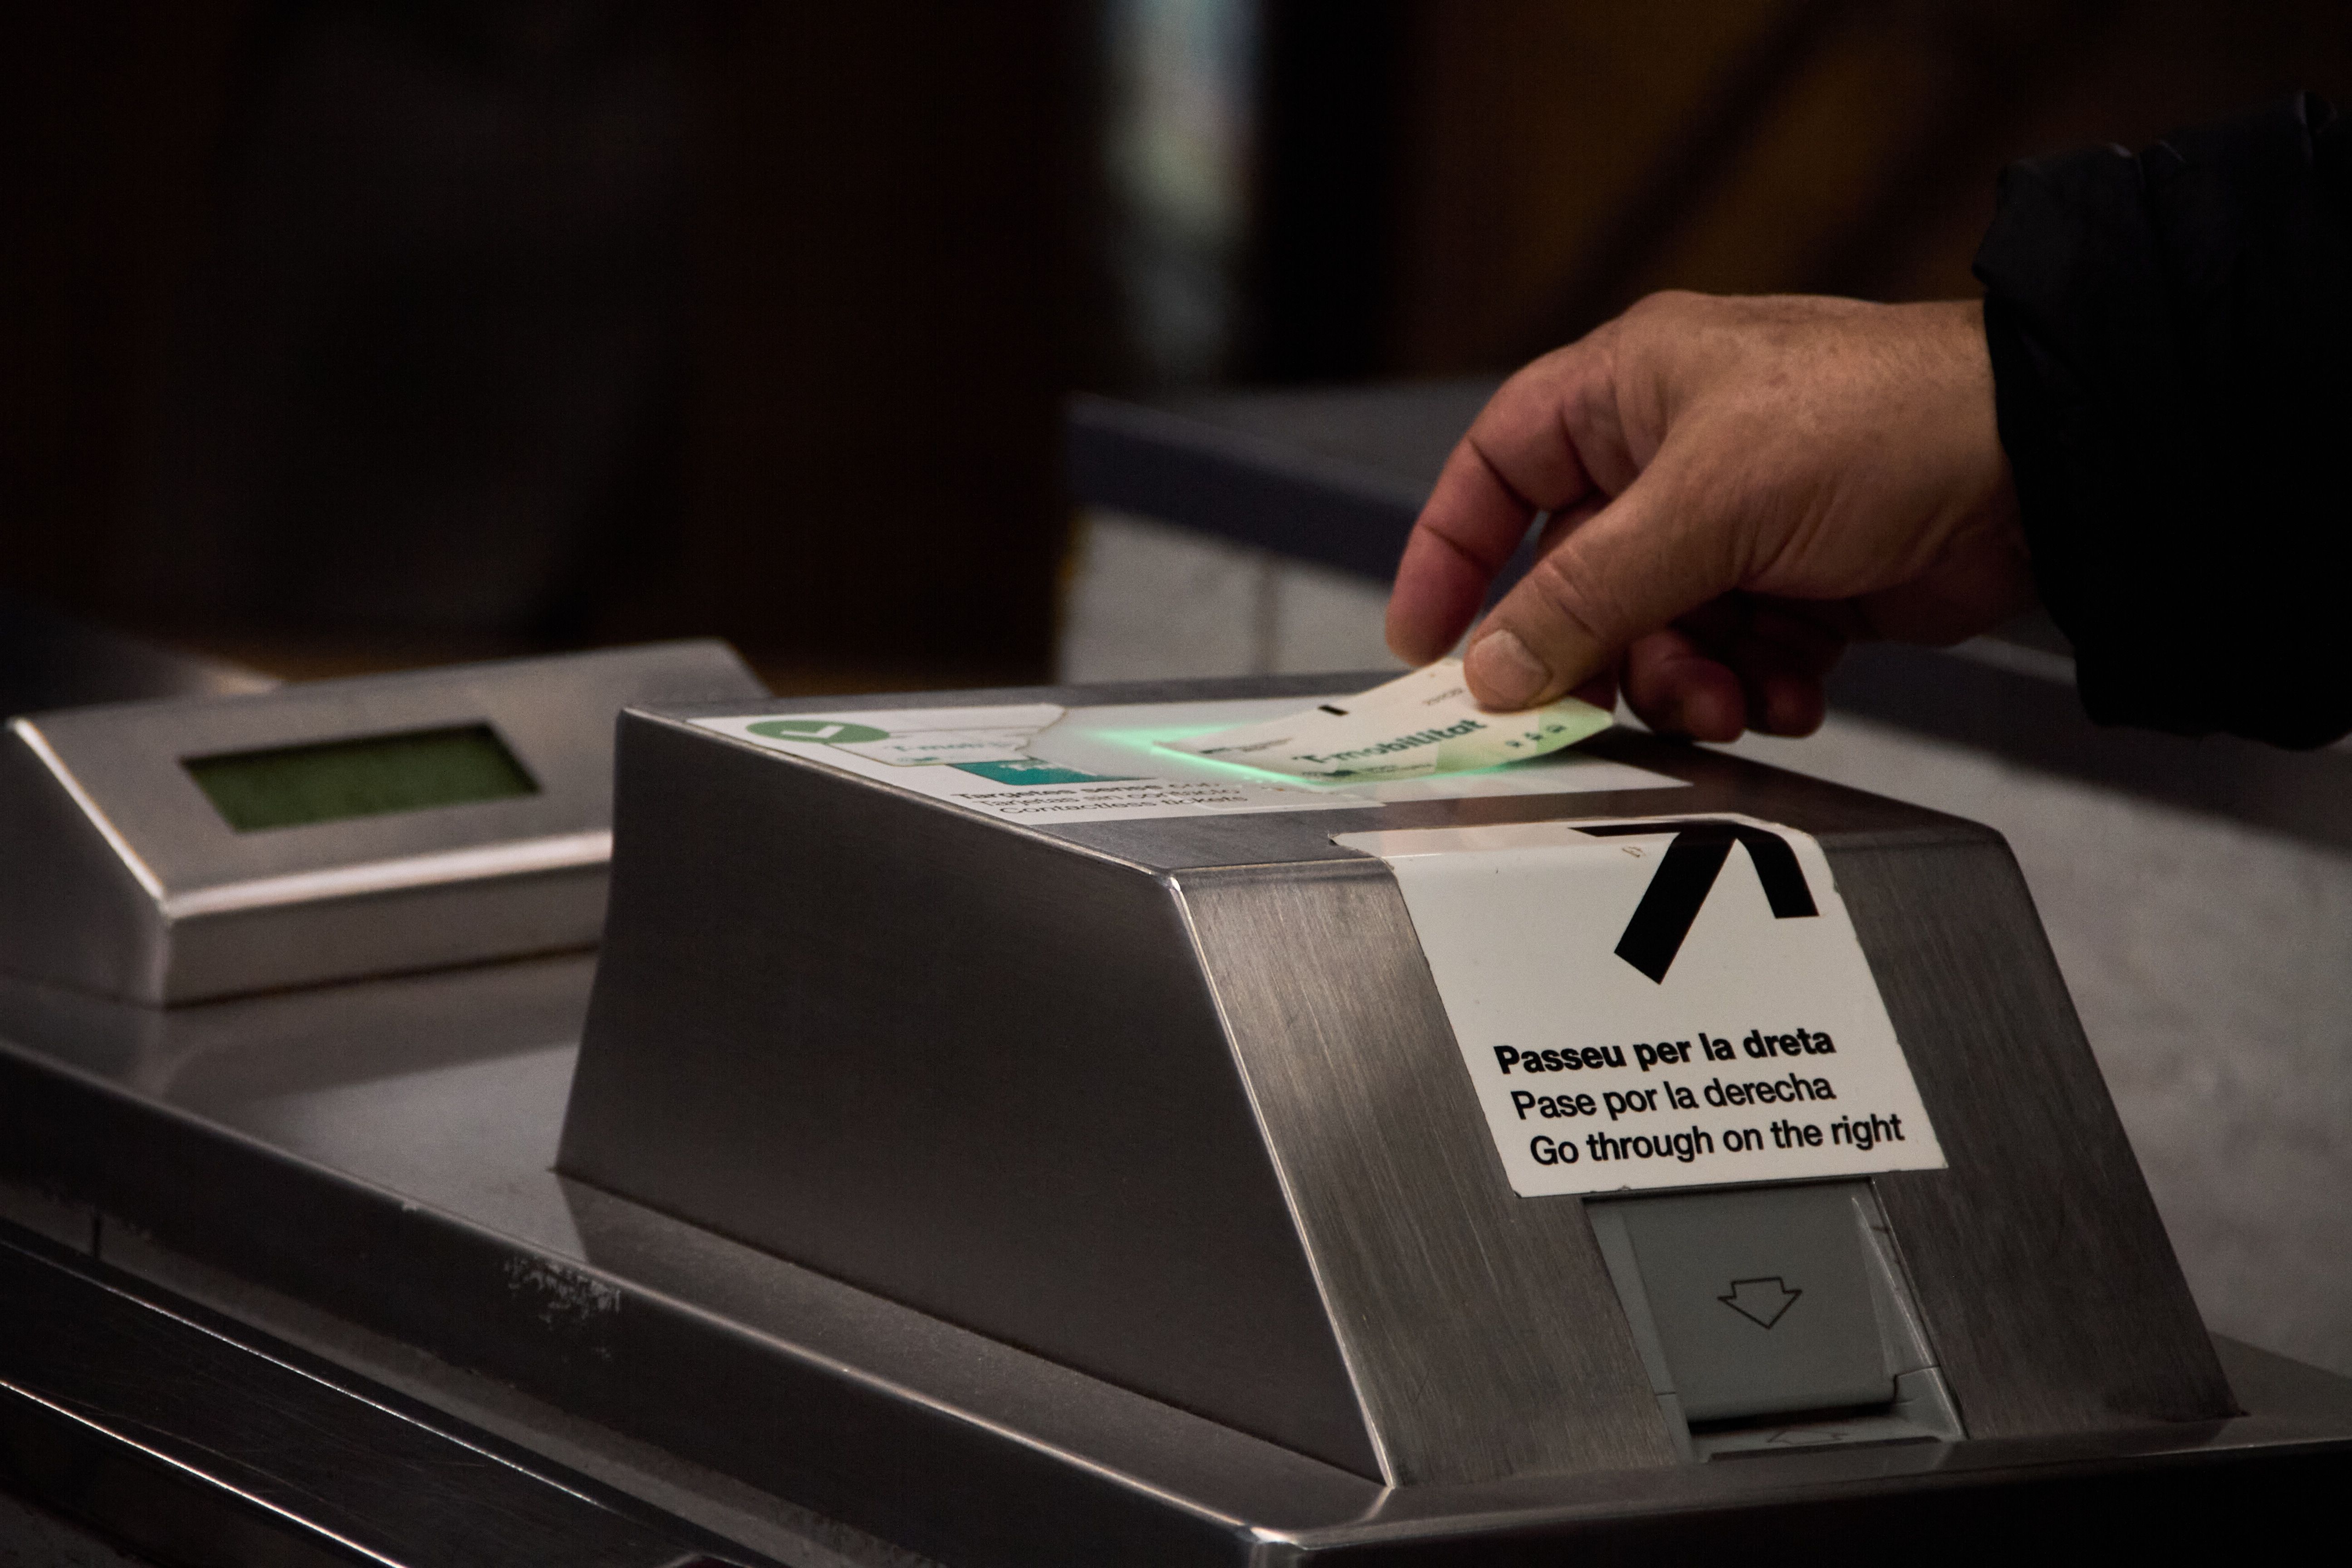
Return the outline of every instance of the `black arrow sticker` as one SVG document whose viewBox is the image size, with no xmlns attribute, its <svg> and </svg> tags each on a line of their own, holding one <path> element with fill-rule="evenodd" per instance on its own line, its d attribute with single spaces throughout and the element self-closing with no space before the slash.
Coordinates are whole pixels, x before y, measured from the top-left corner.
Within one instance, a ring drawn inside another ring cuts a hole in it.
<svg viewBox="0 0 2352 1568">
<path fill-rule="evenodd" d="M 1776 919 L 1814 917 L 1819 913 L 1791 847 L 1777 834 L 1744 824 L 1706 820 L 1583 826 L 1577 830 L 1594 837 L 1675 835 L 1614 952 L 1654 983 L 1662 984 L 1736 842 L 1745 847 Z"/>
</svg>

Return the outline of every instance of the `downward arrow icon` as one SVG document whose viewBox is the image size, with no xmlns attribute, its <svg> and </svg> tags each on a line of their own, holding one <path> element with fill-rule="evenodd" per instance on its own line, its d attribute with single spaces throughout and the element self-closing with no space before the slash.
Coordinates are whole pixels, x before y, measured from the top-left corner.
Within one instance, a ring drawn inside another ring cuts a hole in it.
<svg viewBox="0 0 2352 1568">
<path fill-rule="evenodd" d="M 1717 1299 L 1764 1329 L 1770 1330 L 1803 1291 L 1785 1287 L 1782 1276 L 1733 1280 L 1730 1292 Z"/>
</svg>

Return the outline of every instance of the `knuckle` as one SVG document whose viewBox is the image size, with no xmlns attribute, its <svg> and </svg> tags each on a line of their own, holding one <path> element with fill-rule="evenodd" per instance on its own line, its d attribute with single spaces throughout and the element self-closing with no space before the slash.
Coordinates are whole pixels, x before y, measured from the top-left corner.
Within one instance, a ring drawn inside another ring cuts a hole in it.
<svg viewBox="0 0 2352 1568">
<path fill-rule="evenodd" d="M 1648 339 L 1675 339 L 1715 328 L 1724 317 L 1728 301 L 1720 297 L 1686 289 L 1668 289 L 1653 292 L 1637 301 L 1612 323 Z"/>
<path fill-rule="evenodd" d="M 1689 289 L 1670 289 L 1651 292 L 1641 299 L 1625 311 L 1626 319 L 1644 318 L 1689 310 L 1707 297 Z"/>
<path fill-rule="evenodd" d="M 1545 555 L 1535 563 L 1525 579 L 1526 587 L 1538 606 L 1553 622 L 1602 647 L 1612 645 L 1610 631 L 1614 623 L 1595 590 L 1591 574 L 1577 572 L 1567 558 L 1573 552 L 1562 547 Z"/>
</svg>

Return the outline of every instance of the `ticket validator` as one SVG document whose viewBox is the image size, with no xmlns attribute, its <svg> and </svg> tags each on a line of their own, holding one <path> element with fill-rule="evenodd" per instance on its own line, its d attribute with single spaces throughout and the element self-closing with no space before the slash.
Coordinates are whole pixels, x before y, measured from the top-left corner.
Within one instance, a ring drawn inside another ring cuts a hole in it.
<svg viewBox="0 0 2352 1568">
<path fill-rule="evenodd" d="M 2200 1321 L 2006 846 L 1974 824 L 1631 732 L 1486 773 L 1308 784 L 1171 752 L 1158 743 L 1335 699 L 1365 680 L 1296 678 L 779 702 L 683 654 L 622 704 L 612 799 L 551 787 L 604 719 L 560 720 L 593 709 L 621 667 L 509 667 L 496 679 L 312 689 L 306 719 L 190 706 L 20 721 L 6 784 L 40 808 L 45 892 L 0 892 L 0 1200 L 59 1237 L 120 1216 L 118 1262 L 268 1321 L 350 1322 L 355 1364 L 404 1345 L 628 1447 L 946 1562 L 1491 1560 L 1591 1546 L 1814 1551 L 1990 1538 L 1986 1521 L 2125 1506 L 2210 1495 L 2352 1454 L 2352 1404 L 2339 1380 L 2211 1339 Z M 593 970 L 577 955 L 583 867 L 600 900 L 610 826 L 610 903 Z M 341 816 L 319 805 L 373 788 L 401 799 Z"/>
<path fill-rule="evenodd" d="M 1631 734 L 1485 773 L 1320 789 L 1169 753 L 1154 742 L 1297 707 L 1228 686 L 1158 702 L 1066 691 L 1032 704 L 983 695 L 916 707 L 633 713 L 624 721 L 614 904 L 562 1147 L 567 1173 L 1370 1480 L 1410 1490 L 1634 1472 L 1675 1476 L 1793 1449 L 1902 1452 L 1924 1464 L 2016 1438 L 2082 1443 L 2233 1417 L 2241 1409 L 2189 1296 L 2006 845 L 1981 826 Z"/>
</svg>

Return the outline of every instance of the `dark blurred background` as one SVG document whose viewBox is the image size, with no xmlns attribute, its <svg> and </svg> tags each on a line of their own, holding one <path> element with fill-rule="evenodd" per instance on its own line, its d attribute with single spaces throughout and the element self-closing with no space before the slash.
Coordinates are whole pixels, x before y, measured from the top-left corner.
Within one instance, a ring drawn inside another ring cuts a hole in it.
<svg viewBox="0 0 2352 1568">
<path fill-rule="evenodd" d="M 9 11 L 0 81 L 0 592 L 297 676 L 677 635 L 728 636 L 787 690 L 996 682 L 1046 675 L 1070 513 L 1057 477 L 1059 402 L 1069 390 L 1333 382 L 1499 370 L 1575 335 L 1652 288 L 1841 291 L 1892 300 L 1962 294 L 2000 165 L 2027 153 L 2107 140 L 2134 143 L 2299 87 L 2352 90 L 2352 30 L 2340 0 L 1049 0 L 993 5 L 883 0 L 850 6 L 573 0 L 89 0 Z"/>
</svg>

